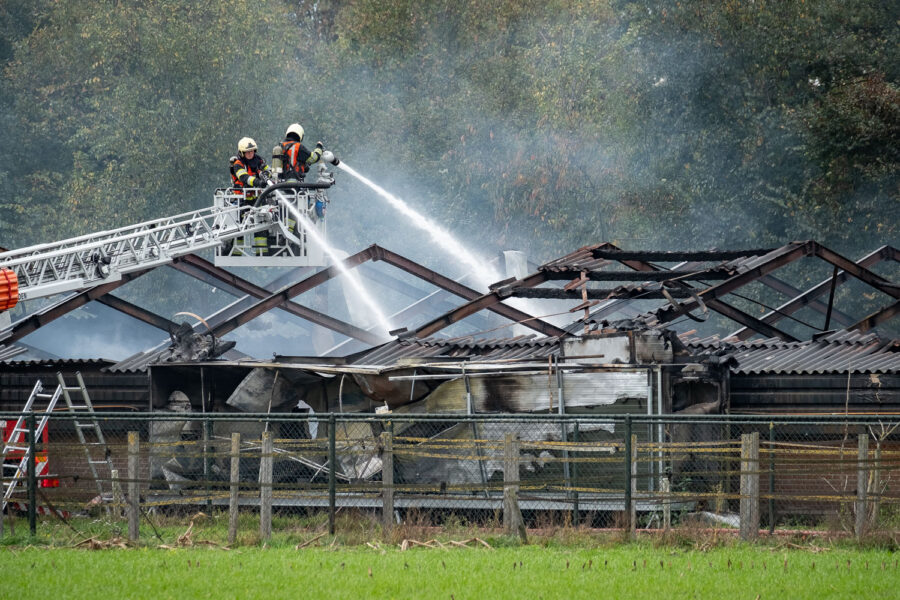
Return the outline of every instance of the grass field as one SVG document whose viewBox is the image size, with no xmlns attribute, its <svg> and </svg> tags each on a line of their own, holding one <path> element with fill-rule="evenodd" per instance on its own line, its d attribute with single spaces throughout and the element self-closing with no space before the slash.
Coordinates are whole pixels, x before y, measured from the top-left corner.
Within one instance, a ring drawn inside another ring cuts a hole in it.
<svg viewBox="0 0 900 600">
<path fill-rule="evenodd" d="M 622 543 L 622 533 L 561 527 L 530 531 L 528 545 L 494 531 L 457 524 L 440 528 L 409 525 L 397 526 L 386 543 L 376 521 L 363 515 L 341 515 L 336 538 L 326 534 L 326 524 L 320 515 L 307 519 L 276 517 L 274 534 L 264 548 L 258 536 L 258 522 L 253 514 L 242 514 L 237 544 L 226 550 L 227 514 L 157 516 L 142 523 L 140 543 L 126 547 L 122 520 L 80 517 L 64 523 L 57 519 L 42 519 L 33 538 L 22 520 L 0 540 L 0 600 L 39 598 L 89 599 L 94 600 L 190 598 L 446 598 L 456 600 L 467 598 L 618 598 L 663 600 L 669 598 L 811 598 L 900 598 L 900 557 L 894 537 L 867 540 L 863 547 L 843 538 L 798 533 L 767 538 L 754 545 L 741 544 L 730 532 L 683 529 L 664 536 L 643 536 L 636 542 Z M 403 540 L 425 540 L 437 537 L 445 547 L 401 549 Z M 453 547 L 451 540 L 462 540 L 481 535 L 490 548 L 473 542 L 468 548 Z"/>
<path fill-rule="evenodd" d="M 900 598 L 900 572 L 894 552 L 837 548 L 814 552 L 742 545 L 700 551 L 632 544 L 596 549 L 534 546 L 442 550 L 357 547 L 297 549 L 290 547 L 225 550 L 212 548 L 86 550 L 36 547 L 0 549 L 0 598 L 54 598 L 103 600 L 117 598 L 449 598 L 457 600 L 468 598 L 750 598 Z"/>
</svg>

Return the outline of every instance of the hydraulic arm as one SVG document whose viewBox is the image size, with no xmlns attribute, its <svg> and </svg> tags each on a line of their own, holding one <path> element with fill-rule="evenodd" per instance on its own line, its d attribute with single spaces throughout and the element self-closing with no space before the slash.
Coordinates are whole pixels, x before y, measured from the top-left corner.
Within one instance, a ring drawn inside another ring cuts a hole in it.
<svg viewBox="0 0 900 600">
<path fill-rule="evenodd" d="M 267 201 L 249 205 L 242 202 L 243 196 L 232 190 L 219 190 L 212 207 L 56 242 L 37 245 L 0 253 L 0 291 L 5 297 L 0 299 L 0 311 L 14 307 L 16 299 L 27 300 L 75 290 L 81 290 L 120 280 L 125 274 L 166 264 L 178 257 L 217 247 L 217 264 L 253 266 L 280 264 L 286 266 L 312 266 L 322 251 L 293 243 L 301 239 L 307 244 L 283 206 L 285 200 L 308 215 L 324 233 L 325 191 L 334 181 L 326 178 L 315 184 L 279 185 L 259 195 Z M 241 255 L 242 242 L 263 236 L 273 241 L 271 250 L 267 249 L 264 257 Z M 276 244 L 289 221 L 292 228 L 291 243 Z M 314 214 L 318 205 L 321 215 L 318 219 Z M 233 252 L 222 252 L 231 247 Z"/>
</svg>

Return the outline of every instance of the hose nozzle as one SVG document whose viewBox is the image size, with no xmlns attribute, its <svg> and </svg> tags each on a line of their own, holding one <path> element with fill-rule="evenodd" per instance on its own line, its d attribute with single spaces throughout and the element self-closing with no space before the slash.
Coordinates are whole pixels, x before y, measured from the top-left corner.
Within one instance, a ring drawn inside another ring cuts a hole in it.
<svg viewBox="0 0 900 600">
<path fill-rule="evenodd" d="M 333 165 L 337 166 L 340 162 L 340 161 L 331 151 L 327 150 L 322 154 L 322 160 Z"/>
</svg>

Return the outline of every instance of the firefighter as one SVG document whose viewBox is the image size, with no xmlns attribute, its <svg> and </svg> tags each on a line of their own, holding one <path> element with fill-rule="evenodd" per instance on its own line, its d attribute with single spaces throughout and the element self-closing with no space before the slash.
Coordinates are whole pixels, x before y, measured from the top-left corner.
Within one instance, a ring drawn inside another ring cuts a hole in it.
<svg viewBox="0 0 900 600">
<path fill-rule="evenodd" d="M 245 137 L 238 141 L 238 157 L 233 160 L 231 167 L 231 175 L 234 187 L 240 190 L 247 188 L 264 188 L 271 177 L 271 173 L 263 158 L 256 153 L 258 147 L 252 138 Z M 245 195 L 246 200 L 255 199 L 256 193 L 248 190 Z"/>
<path fill-rule="evenodd" d="M 233 184 L 237 194 L 242 195 L 241 206 L 247 206 L 253 204 L 258 194 L 255 188 L 265 188 L 271 178 L 271 173 L 263 158 L 256 153 L 258 147 L 255 141 L 249 137 L 239 139 L 238 146 L 238 157 L 232 157 L 230 172 Z M 254 234 L 253 254 L 257 256 L 266 256 L 268 252 L 268 240 L 266 231 L 261 231 Z M 239 237 L 236 241 L 231 253 L 240 253 L 237 247 L 243 245 L 244 239 Z"/>
<path fill-rule="evenodd" d="M 310 167 L 321 159 L 324 148 L 322 142 L 317 142 L 316 146 L 311 152 L 302 143 L 305 131 L 299 123 L 293 123 L 287 128 L 284 140 L 280 143 L 281 157 L 283 161 L 283 171 L 281 177 L 282 181 L 296 180 L 303 181 Z"/>
<path fill-rule="evenodd" d="M 315 149 L 310 151 L 302 143 L 304 135 L 304 128 L 298 123 L 293 123 L 287 128 L 284 140 L 273 150 L 273 163 L 276 167 L 276 172 L 280 172 L 280 181 L 303 181 L 310 167 L 321 159 L 324 149 L 322 142 L 317 142 Z M 288 229 L 292 233 L 296 233 L 296 221 L 290 215 L 287 220 Z"/>
</svg>

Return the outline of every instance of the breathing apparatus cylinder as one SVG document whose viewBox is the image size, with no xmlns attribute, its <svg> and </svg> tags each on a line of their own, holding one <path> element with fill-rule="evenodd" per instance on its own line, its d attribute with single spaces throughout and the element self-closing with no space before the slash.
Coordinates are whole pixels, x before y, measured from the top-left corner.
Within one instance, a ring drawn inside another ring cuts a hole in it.
<svg viewBox="0 0 900 600">
<path fill-rule="evenodd" d="M 273 148 L 272 155 L 272 168 L 278 179 L 280 180 L 283 172 L 283 150 L 281 145 L 277 145 Z"/>
</svg>

